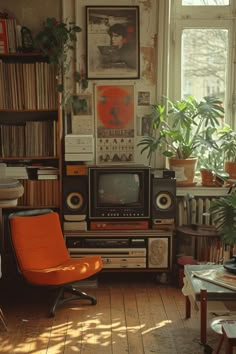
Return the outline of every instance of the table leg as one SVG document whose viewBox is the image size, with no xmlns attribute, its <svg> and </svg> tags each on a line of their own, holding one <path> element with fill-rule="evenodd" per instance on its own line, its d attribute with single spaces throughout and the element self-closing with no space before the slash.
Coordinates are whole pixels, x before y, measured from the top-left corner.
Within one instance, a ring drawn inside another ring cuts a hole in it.
<svg viewBox="0 0 236 354">
<path fill-rule="evenodd" d="M 185 296 L 185 318 L 187 319 L 191 317 L 191 304 L 188 296 Z"/>
<path fill-rule="evenodd" d="M 200 294 L 200 340 L 203 345 L 205 345 L 207 342 L 207 293 L 206 289 L 201 289 Z"/>
<path fill-rule="evenodd" d="M 228 339 L 225 339 L 225 354 L 233 354 L 233 348 Z"/>
</svg>

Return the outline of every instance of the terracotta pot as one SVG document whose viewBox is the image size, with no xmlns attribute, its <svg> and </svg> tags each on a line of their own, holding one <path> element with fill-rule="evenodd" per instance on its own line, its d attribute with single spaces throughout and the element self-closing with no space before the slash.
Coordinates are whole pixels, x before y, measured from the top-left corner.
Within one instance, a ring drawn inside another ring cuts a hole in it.
<svg viewBox="0 0 236 354">
<path fill-rule="evenodd" d="M 194 181 L 196 166 L 197 162 L 197 158 L 180 159 L 170 158 L 169 159 L 169 167 L 170 169 L 175 171 L 176 183 L 177 186 L 184 187 L 194 186 L 196 184 Z"/>
<path fill-rule="evenodd" d="M 229 178 L 232 179 L 236 180 L 236 162 L 225 161 L 224 163 L 224 167 L 225 173 L 226 171 L 229 175 Z"/>
<path fill-rule="evenodd" d="M 216 186 L 215 181 L 215 174 L 211 171 L 204 168 L 200 169 L 201 178 L 202 182 L 202 186 L 210 187 L 211 186 Z"/>
</svg>

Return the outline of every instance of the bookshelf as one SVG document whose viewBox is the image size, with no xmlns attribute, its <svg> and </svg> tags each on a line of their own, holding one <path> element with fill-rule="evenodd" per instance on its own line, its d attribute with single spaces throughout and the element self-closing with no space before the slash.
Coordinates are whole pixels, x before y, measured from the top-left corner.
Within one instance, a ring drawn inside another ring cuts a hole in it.
<svg viewBox="0 0 236 354">
<path fill-rule="evenodd" d="M 19 179 L 24 187 L 24 195 L 19 199 L 17 208 L 24 208 L 47 207 L 61 209 L 60 195 L 61 183 L 60 179 L 61 163 L 61 115 L 58 102 L 58 95 L 56 91 L 56 74 L 55 67 L 47 62 L 47 60 L 38 53 L 0 53 L 0 138 L 1 142 L 0 157 L 0 162 L 6 165 L 6 176 Z M 27 172 L 32 167 L 36 169 L 50 168 L 58 173 L 47 173 L 42 176 L 37 174 L 33 177 Z"/>
</svg>

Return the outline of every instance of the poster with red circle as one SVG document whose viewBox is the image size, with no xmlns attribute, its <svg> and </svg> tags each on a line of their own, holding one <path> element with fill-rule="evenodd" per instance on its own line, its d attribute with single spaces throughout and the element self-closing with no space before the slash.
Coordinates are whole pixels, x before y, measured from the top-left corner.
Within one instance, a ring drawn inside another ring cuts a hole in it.
<svg viewBox="0 0 236 354">
<path fill-rule="evenodd" d="M 98 88 L 97 105 L 97 113 L 100 124 L 107 128 L 112 129 L 116 129 L 118 128 L 122 129 L 127 128 L 125 129 L 131 128 L 129 123 L 133 122 L 134 108 L 134 102 L 133 93 L 130 89 L 130 87 L 118 86 L 101 86 Z"/>
<path fill-rule="evenodd" d="M 95 103 L 96 111 L 97 141 L 98 162 L 102 163 L 107 162 L 128 162 L 133 161 L 134 143 L 134 87 L 131 85 L 98 85 L 96 88 L 96 105 Z"/>
</svg>

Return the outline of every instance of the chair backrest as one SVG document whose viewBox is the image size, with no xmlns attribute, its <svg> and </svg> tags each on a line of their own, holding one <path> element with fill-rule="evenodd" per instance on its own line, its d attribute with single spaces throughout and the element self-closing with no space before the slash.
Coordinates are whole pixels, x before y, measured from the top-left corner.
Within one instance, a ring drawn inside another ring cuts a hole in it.
<svg viewBox="0 0 236 354">
<path fill-rule="evenodd" d="M 9 215 L 10 229 L 10 234 L 13 247 L 19 268 L 22 273 L 26 270 L 32 269 L 36 270 L 40 270 L 57 266 L 63 262 L 70 258 L 69 254 L 66 247 L 62 232 L 58 213 L 48 210 L 34 210 L 15 213 Z"/>
</svg>

